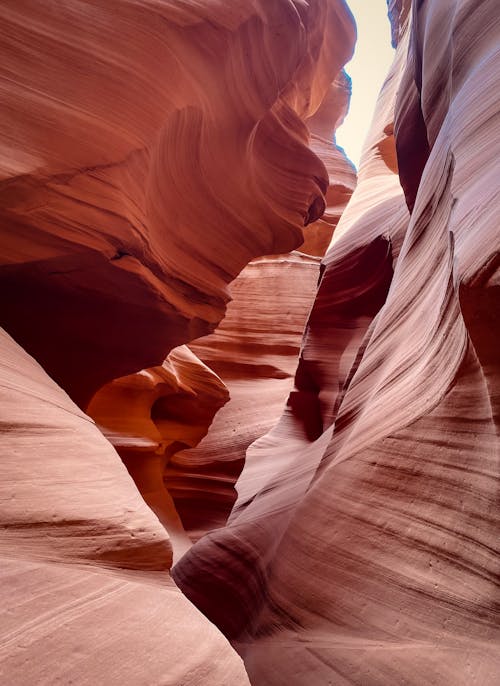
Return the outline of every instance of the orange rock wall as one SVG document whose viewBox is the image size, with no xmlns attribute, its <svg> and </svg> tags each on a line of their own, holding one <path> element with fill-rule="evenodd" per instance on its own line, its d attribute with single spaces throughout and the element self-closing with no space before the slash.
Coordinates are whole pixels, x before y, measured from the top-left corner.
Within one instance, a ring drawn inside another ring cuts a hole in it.
<svg viewBox="0 0 500 686">
<path fill-rule="evenodd" d="M 354 47 L 354 23 L 342 0 L 291 1 L 243 0 L 208 3 L 142 0 L 65 2 L 62 7 L 33 0 L 9 0 L 0 7 L 3 91 L 0 123 L 3 133 L 1 162 L 1 289 L 11 297 L 2 298 L 0 313 L 4 326 L 83 407 L 101 386 L 118 377 L 161 364 L 170 349 L 212 331 L 223 316 L 228 298 L 227 285 L 254 256 L 291 251 L 302 242 L 302 224 L 316 220 L 324 209 L 327 171 L 308 146 L 307 118 L 313 115 Z"/>
<path fill-rule="evenodd" d="M 500 86 L 499 25 L 496 3 L 486 0 L 390 2 L 396 58 L 382 89 L 362 159 L 358 185 L 336 230 L 322 265 L 322 278 L 306 329 L 295 384 L 279 424 L 250 447 L 237 487 L 238 497 L 227 526 L 202 538 L 174 569 L 174 578 L 184 591 L 227 635 L 243 656 L 252 684 L 442 684 L 495 686 L 500 674 L 498 503 L 500 458 L 498 434 L 498 293 L 499 112 L 497 94 Z"/>
<path fill-rule="evenodd" d="M 0 384 L 1 424 L 0 551 L 3 585 L 0 627 L 0 682 L 10 684 L 224 685 L 248 684 L 243 664 L 222 634 L 173 586 L 167 570 L 189 542 L 163 483 L 163 469 L 174 450 L 199 442 L 228 393 L 223 381 L 182 345 L 211 332 L 223 317 L 230 296 L 227 286 L 254 257 L 288 252 L 304 243 L 303 226 L 317 221 L 328 203 L 330 218 L 314 234 L 322 242 L 345 205 L 345 191 L 327 194 L 328 170 L 311 148 L 309 124 L 327 96 L 336 120 L 345 112 L 345 90 L 340 72 L 352 52 L 355 35 L 353 20 L 342 0 L 219 0 L 210 3 L 172 0 L 66 0 L 59 4 L 8 0 L 0 6 L 0 93 L 0 324 Z M 300 294 L 289 350 L 276 355 L 290 384 L 292 354 L 298 347 L 307 296 Z M 306 265 L 300 277 L 314 291 L 309 267 L 317 258 L 293 257 L 289 263 Z M 338 175 L 353 179 L 352 169 L 337 158 Z M 87 406 L 100 424 L 102 433 L 84 411 Z M 123 454 L 125 466 L 103 432 Z M 135 469 L 147 452 L 147 468 Z"/>
<path fill-rule="evenodd" d="M 0 681 L 7 684 L 242 685 L 274 686 L 311 684 L 497 686 L 500 677 L 499 512 L 498 252 L 500 28 L 495 0 L 389 0 L 395 59 L 381 92 L 365 147 L 354 195 L 355 172 L 331 141 L 345 113 L 350 87 L 341 69 L 352 52 L 355 26 L 343 0 L 146 0 L 41 2 L 8 0 L 1 5 L 0 256 L 0 402 L 1 409 L 0 552 L 3 584 L 0 629 Z"/>
<path fill-rule="evenodd" d="M 0 396 L 2 411 L 2 459 L 0 463 L 0 566 L 1 570 L 0 681 L 4 684 L 83 684 L 119 683 L 133 686 L 151 684 L 185 685 L 207 684 L 231 686 L 248 684 L 243 665 L 223 637 L 184 597 L 168 577 L 172 549 L 167 534 L 139 494 L 114 449 L 91 421 L 29 356 L 1 329 Z"/>
<path fill-rule="evenodd" d="M 311 213 L 307 218 L 298 252 L 254 259 L 228 289 L 230 301 L 225 318 L 214 333 L 192 342 L 189 347 L 208 365 L 208 371 L 186 347 L 175 348 L 163 364 L 163 371 L 156 367 L 114 380 L 100 388 L 86 408 L 118 451 L 144 497 L 170 532 L 174 545 L 174 560 L 185 551 L 191 540 L 225 524 L 236 496 L 234 485 L 242 469 L 248 445 L 268 431 L 278 420 L 291 387 L 306 318 L 315 296 L 320 261 L 356 184 L 356 173 L 352 164 L 334 142 L 335 132 L 348 111 L 351 88 L 349 78 L 339 70 L 316 109 L 300 105 L 308 131 L 310 148 L 324 164 L 329 184 L 320 207 L 314 207 L 310 212 L 324 212 L 319 220 Z M 285 167 L 287 163 L 282 154 L 272 162 Z M 174 377 L 167 381 L 164 370 L 174 367 Z M 312 13 L 314 21 L 321 16 L 318 5 Z M 222 379 L 209 375 L 209 369 L 216 371 Z M 225 397 L 221 385 L 221 379 L 227 386 Z M 208 431 L 207 439 L 194 449 Z M 330 16 L 330 20 L 338 23 L 339 17 Z M 186 387 L 191 394 L 190 399 L 185 396 Z M 223 411 L 217 411 L 229 400 Z"/>
</svg>

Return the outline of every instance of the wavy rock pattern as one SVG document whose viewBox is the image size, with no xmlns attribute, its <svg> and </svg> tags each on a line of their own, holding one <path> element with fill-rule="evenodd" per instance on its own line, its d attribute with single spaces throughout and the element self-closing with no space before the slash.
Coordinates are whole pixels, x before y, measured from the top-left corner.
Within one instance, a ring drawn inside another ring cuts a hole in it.
<svg viewBox="0 0 500 686">
<path fill-rule="evenodd" d="M 397 55 L 382 92 L 363 156 L 358 186 L 337 228 L 324 262 L 322 279 L 306 330 L 299 366 L 287 409 L 276 427 L 250 447 L 238 488 L 238 498 L 227 527 L 204 536 L 174 568 L 174 577 L 186 594 L 223 630 L 243 656 L 252 684 L 293 684 L 441 684 L 494 686 L 500 677 L 500 602 L 498 387 L 498 271 L 498 144 L 500 129 L 497 94 L 500 86 L 499 21 L 494 1 L 430 1 L 390 4 Z"/>
<path fill-rule="evenodd" d="M 342 0 L 230 0 L 206 3 L 171 0 L 125 0 L 119 3 L 65 2 L 62 7 L 30 0 L 7 0 L 0 9 L 2 25 L 2 100 L 1 223 L 10 229 L 1 233 L 1 286 L 13 296 L 2 300 L 0 313 L 5 327 L 83 407 L 101 386 L 118 377 L 161 364 L 170 349 L 212 331 L 223 316 L 228 298 L 227 285 L 253 257 L 292 250 L 302 242 L 302 225 L 321 216 L 328 177 L 324 166 L 309 148 L 305 120 L 317 110 L 328 88 L 352 52 L 355 28 Z"/>
<path fill-rule="evenodd" d="M 248 684 L 242 664 L 221 635 L 180 593 L 168 578 L 171 550 L 166 533 L 140 497 L 119 458 L 94 424 L 20 347 L 0 329 L 0 397 L 2 409 L 2 451 L 0 489 L 2 596 L 2 614 L 0 624 L 0 679 L 3 684 L 83 684 L 120 683 L 130 686 L 196 684 Z"/>
<path fill-rule="evenodd" d="M 325 164 L 329 178 L 324 217 L 307 227 L 299 252 L 256 259 L 247 266 L 230 287 L 231 300 L 224 319 L 214 333 L 190 344 L 191 349 L 225 381 L 230 400 L 209 425 L 226 398 L 221 395 L 220 379 L 201 365 L 193 366 L 197 376 L 202 372 L 202 388 L 178 362 L 180 347 L 170 354 L 166 364 L 176 366 L 175 396 L 164 405 L 163 427 L 155 417 L 153 433 L 159 430 L 170 446 L 162 458 L 158 457 L 158 444 L 145 445 L 152 426 L 151 409 L 159 391 L 158 381 L 165 388 L 163 373 L 159 379 L 154 368 L 114 382 L 99 391 L 87 410 L 98 422 L 121 455 L 141 492 L 171 533 L 176 551 L 184 552 L 188 543 L 184 528 L 194 540 L 210 530 L 225 524 L 236 495 L 234 484 L 241 471 L 247 447 L 276 423 L 291 389 L 305 322 L 314 298 L 319 272 L 319 256 L 323 254 L 356 183 L 355 170 L 342 151 L 332 144 L 335 131 L 342 121 L 349 106 L 350 84 L 342 72 L 328 92 L 320 108 L 306 123 L 312 134 L 311 147 Z M 143 447 L 132 454 L 128 437 L 123 444 L 120 437 L 130 422 L 135 422 L 136 437 Z M 140 386 L 143 401 L 139 407 L 128 392 L 110 395 L 107 389 L 125 388 Z M 187 384 L 193 393 L 191 402 L 179 402 L 178 389 Z M 204 431 L 196 431 L 196 421 L 201 409 Z M 109 431 L 114 421 L 119 423 L 121 432 Z M 173 422 L 175 426 L 175 443 L 171 443 Z M 156 383 L 144 382 L 153 374 Z M 197 445 L 208 429 L 208 436 Z M 151 469 L 155 473 L 153 490 Z"/>
<path fill-rule="evenodd" d="M 200 358 L 223 379 L 229 390 L 230 400 L 217 414 L 206 436 L 196 448 L 179 452 L 172 457 L 166 469 L 166 483 L 186 527 L 194 538 L 225 523 L 236 497 L 234 484 L 242 468 L 247 447 L 258 437 L 267 432 L 278 419 L 292 386 L 304 325 L 313 300 L 319 272 L 319 259 L 295 252 L 289 255 L 261 258 L 250 263 L 231 286 L 232 300 L 229 304 L 226 317 L 214 333 L 189 345 Z"/>
<path fill-rule="evenodd" d="M 242 664 L 221 634 L 172 586 L 167 573 L 172 554 L 165 530 L 145 505 L 114 449 L 77 405 L 91 408 L 124 457 L 128 468 L 160 519 L 169 527 L 178 551 L 186 541 L 159 477 L 173 447 L 198 442 L 227 393 L 223 383 L 188 352 L 176 347 L 212 331 L 225 313 L 229 284 L 253 257 L 290 251 L 303 243 L 303 225 L 317 221 L 328 201 L 333 225 L 345 203 L 344 179 L 352 179 L 352 168 L 336 159 L 339 193 L 326 196 L 328 171 L 311 149 L 308 125 L 329 91 L 346 96 L 340 71 L 353 50 L 354 23 L 342 0 L 220 0 L 211 3 L 191 0 L 65 0 L 59 4 L 8 0 L 0 5 L 0 72 L 2 140 L 0 144 L 0 321 L 10 335 L 1 334 L 0 383 L 2 410 L 1 556 L 4 585 L 0 680 L 9 684 L 225 684 L 235 686 L 248 683 Z M 193 393 L 196 397 L 196 426 L 183 426 L 172 405 L 192 413 Z M 146 469 L 135 470 L 139 450 L 158 453 Z M 125 417 L 118 412 L 126 397 L 134 409 Z M 290 259 L 309 265 L 313 258 Z M 292 333 L 297 346 L 298 323 Z"/>
<path fill-rule="evenodd" d="M 306 122 L 311 135 L 311 147 L 325 165 L 330 182 L 325 196 L 326 208 L 323 217 L 307 227 L 299 252 L 262 258 L 252 261 L 230 287 L 231 299 L 224 319 L 214 333 L 190 344 L 190 348 L 223 379 L 229 390 L 230 400 L 216 416 L 207 436 L 196 448 L 176 453 L 167 465 L 165 481 L 190 536 L 195 539 L 210 530 L 224 525 L 236 496 L 233 486 L 241 471 L 247 447 L 256 439 L 269 431 L 279 418 L 292 385 L 305 322 L 314 298 L 319 271 L 319 256 L 323 256 L 336 226 L 356 185 L 356 171 L 343 152 L 333 144 L 335 132 L 347 113 L 350 96 L 350 81 L 342 71 L 328 90 L 320 107 Z"/>
<path fill-rule="evenodd" d="M 336 130 L 342 123 L 348 111 L 351 92 L 350 78 L 342 71 L 331 86 L 319 108 L 312 117 L 307 119 L 307 125 L 311 135 L 310 145 L 312 149 L 324 163 L 328 173 L 329 185 L 325 196 L 326 204 L 325 212 L 319 220 L 308 227 L 304 234 L 305 239 L 299 250 L 307 254 L 323 257 L 327 249 L 335 229 L 356 185 L 356 172 L 351 162 L 347 159 L 343 150 L 332 144 L 335 139 Z"/>
<path fill-rule="evenodd" d="M 161 367 L 152 368 L 115 380 L 98 391 L 88 407 L 88 413 L 97 422 L 100 429 L 118 452 L 147 504 L 151 507 L 169 533 L 174 550 L 174 560 L 189 547 L 190 541 L 185 531 L 171 496 L 164 483 L 165 469 L 173 455 L 180 450 L 195 447 L 206 434 L 215 414 L 229 400 L 229 392 L 219 377 L 205 365 L 184 345 L 171 352 Z"/>
</svg>

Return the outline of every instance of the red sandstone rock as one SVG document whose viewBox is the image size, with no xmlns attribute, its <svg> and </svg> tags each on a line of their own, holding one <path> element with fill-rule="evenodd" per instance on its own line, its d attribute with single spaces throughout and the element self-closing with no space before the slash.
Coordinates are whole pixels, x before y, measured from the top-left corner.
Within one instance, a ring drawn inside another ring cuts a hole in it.
<svg viewBox="0 0 500 686">
<path fill-rule="evenodd" d="M 304 326 L 314 295 L 319 273 L 319 259 L 295 252 L 289 255 L 261 258 L 250 263 L 231 286 L 232 301 L 228 305 L 227 315 L 214 333 L 191 344 L 192 350 L 223 379 L 230 393 L 230 400 L 217 414 L 206 436 L 196 448 L 175 453 L 167 466 L 166 482 L 186 526 L 194 538 L 225 523 L 236 496 L 234 484 L 241 470 L 248 445 L 269 430 L 279 417 L 292 386 Z"/>
<path fill-rule="evenodd" d="M 89 418 L 6 333 L 0 330 L 0 399 L 2 410 L 2 459 L 0 463 L 0 487 L 2 604 L 0 626 L 0 680 L 2 684 L 100 684 L 117 683 L 133 686 L 196 684 L 248 684 L 242 664 L 223 637 L 177 590 L 168 577 L 171 552 L 167 534 L 137 492 L 118 455 Z"/>
<path fill-rule="evenodd" d="M 222 317 L 229 297 L 226 285 L 256 256 L 291 250 L 303 241 L 302 224 L 316 220 L 324 209 L 328 170 L 310 148 L 307 126 L 352 50 L 355 28 L 342 0 L 225 0 L 213 3 L 135 0 L 106 3 L 68 0 L 58 4 L 8 0 L 1 5 L 1 64 L 0 247 L 0 321 L 18 342 L 2 334 L 2 436 L 2 544 L 4 587 L 0 677 L 3 683 L 160 684 L 247 684 L 241 662 L 217 630 L 178 593 L 169 580 L 170 548 L 164 529 L 143 502 L 113 448 L 47 373 L 84 408 L 92 399 L 93 409 L 117 444 L 162 446 L 172 440 L 191 445 L 203 435 L 213 412 L 225 399 L 225 388 L 207 369 L 210 402 L 196 427 L 173 427 L 171 398 L 204 397 L 186 369 L 202 369 L 194 359 L 169 362 L 175 369 L 156 369 L 171 348 L 212 331 Z M 137 472 L 129 459 L 128 466 L 159 517 L 171 527 L 175 512 L 154 500 L 161 487 L 157 463 Z M 124 393 L 132 397 L 135 411 L 123 418 L 116 415 Z M 155 378 L 142 389 L 140 368 Z M 294 346 L 300 332 L 294 323 Z"/>
<path fill-rule="evenodd" d="M 321 219 L 309 226 L 305 232 L 305 240 L 299 250 L 308 254 L 323 257 L 329 244 L 334 230 L 356 185 L 356 173 L 352 164 L 346 157 L 343 151 L 331 143 L 335 138 L 335 132 L 342 123 L 348 111 L 351 89 L 349 77 L 342 71 L 326 95 L 319 109 L 306 121 L 311 134 L 311 147 L 325 164 L 329 178 L 329 186 L 325 196 L 326 202 L 326 209 Z"/>
<path fill-rule="evenodd" d="M 89 415 L 95 419 L 100 429 L 117 450 L 145 500 L 169 532 L 174 548 L 174 559 L 188 548 L 190 543 L 171 497 L 163 482 L 165 469 L 172 455 L 180 450 L 196 446 L 207 432 L 215 414 L 228 400 L 229 392 L 219 377 L 207 367 L 184 345 L 172 351 L 162 366 L 141 371 L 136 374 L 118 379 L 103 387 L 93 398 L 88 408 Z"/>
<path fill-rule="evenodd" d="M 398 48 L 395 63 L 382 90 L 372 130 L 365 147 L 357 189 L 338 226 L 325 259 L 322 279 L 306 330 L 301 359 L 287 410 L 275 428 L 250 447 L 237 488 L 239 497 L 227 527 L 205 537 L 175 566 L 174 577 L 189 597 L 229 636 L 242 655 L 253 684 L 442 684 L 495 686 L 500 674 L 498 499 L 500 461 L 498 434 L 498 320 L 498 261 L 499 133 L 498 98 L 500 71 L 498 13 L 494 1 L 415 2 L 410 17 L 408 3 L 391 3 Z"/>
<path fill-rule="evenodd" d="M 228 298 L 226 286 L 253 257 L 292 250 L 302 242 L 302 224 L 321 215 L 327 179 L 325 167 L 309 148 L 305 120 L 316 111 L 330 85 L 353 50 L 354 26 L 342 0 L 250 0 L 225 0 L 213 3 L 142 0 L 66 2 L 61 6 L 29 0 L 9 0 L 0 7 L 2 30 L 2 96 L 1 223 L 9 229 L 0 236 L 2 290 L 11 294 L 1 302 L 2 324 L 83 407 L 98 388 L 111 380 L 161 363 L 170 349 L 212 331 L 223 316 Z"/>
<path fill-rule="evenodd" d="M 192 387 L 192 402 L 177 403 L 179 384 L 191 384 L 191 375 L 177 366 L 172 399 L 164 406 L 164 430 L 151 415 L 151 409 L 161 391 L 171 394 L 172 390 L 153 368 L 115 381 L 100 389 L 88 407 L 89 414 L 95 418 L 124 460 L 140 491 L 174 538 L 174 550 L 181 554 L 189 543 L 183 527 L 196 539 L 211 529 L 224 525 L 236 496 L 233 486 L 241 470 L 248 445 L 268 431 L 278 419 L 291 388 L 305 321 L 313 301 L 319 273 L 319 259 L 305 254 L 322 255 L 356 182 L 353 166 L 333 143 L 334 132 L 347 111 L 351 87 L 342 73 L 315 115 L 306 121 L 312 132 L 312 147 L 327 167 L 330 183 L 326 196 L 328 205 L 324 217 L 307 228 L 300 252 L 252 260 L 230 287 L 231 301 L 225 318 L 213 334 L 193 342 L 191 346 L 209 367 L 221 375 L 229 389 L 230 401 L 217 415 L 206 439 L 194 450 L 222 404 L 218 377 L 203 372 L 205 390 Z M 200 403 L 204 412 L 202 433 L 194 431 Z M 175 351 L 167 359 L 168 366 L 176 362 Z M 130 443 L 130 431 L 135 435 L 136 447 Z M 153 443 L 146 441 L 151 433 L 156 437 Z M 166 440 L 170 446 L 163 452 Z M 134 387 L 139 395 L 131 395 Z"/>
<path fill-rule="evenodd" d="M 498 506 L 498 156 L 499 25 L 494 0 L 413 1 L 391 0 L 389 7 L 398 54 L 380 97 L 364 153 L 358 188 L 342 216 L 323 264 L 317 297 L 308 320 L 293 389 L 280 422 L 248 449 L 229 525 L 202 538 L 174 569 L 179 585 L 240 650 L 253 685 L 314 684 L 497 686 L 500 673 Z M 24 1 L 3 3 L 2 170 L 2 322 L 83 406 L 104 383 L 162 363 L 169 348 L 211 331 L 224 313 L 228 284 L 253 256 L 295 248 L 302 239 L 301 223 L 321 211 L 325 169 L 306 147 L 310 125 L 313 148 L 322 154 L 341 113 L 342 76 L 324 98 L 351 49 L 352 25 L 341 1 L 140 2 L 43 4 Z M 4 586 L 0 677 L 4 683 L 246 684 L 241 664 L 219 633 L 169 585 L 170 546 L 164 530 L 145 506 L 115 453 L 90 420 L 9 336 L 1 334 L 0 386 L 2 407 L 1 549 Z M 252 435 L 264 430 L 263 408 L 248 401 L 253 380 L 273 415 L 289 384 L 307 289 L 300 290 L 285 351 L 286 321 L 259 329 L 255 309 L 242 306 L 251 300 L 252 263 L 234 285 L 235 300 L 225 325 L 194 348 L 226 381 L 233 395 L 197 449 L 173 456 L 169 475 L 178 499 L 200 507 L 202 522 L 190 520 L 196 533 L 208 525 L 203 510 L 216 482 L 232 483 L 224 464 L 235 464 Z M 92 405 L 116 443 L 168 453 L 176 441 L 194 445 L 225 398 L 224 386 L 185 351 L 179 360 L 108 384 Z M 317 223 L 305 249 L 320 255 L 345 202 L 354 174 L 331 146 L 326 224 Z M 316 258 L 291 256 L 258 261 L 254 272 L 281 280 L 280 262 L 298 270 L 293 284 L 307 282 Z M 162 492 L 160 458 L 141 469 L 128 466 L 145 494 Z M 208 401 L 194 427 L 180 422 L 171 400 L 191 401 L 191 391 Z M 150 504 L 175 533 L 175 509 Z M 227 433 L 244 411 L 245 425 L 234 444 Z M 269 302 L 260 314 L 273 321 L 279 303 Z M 126 396 L 135 411 L 117 414 Z M 256 305 L 266 293 L 259 282 L 253 297 Z M 207 474 L 207 458 L 222 471 Z"/>
</svg>

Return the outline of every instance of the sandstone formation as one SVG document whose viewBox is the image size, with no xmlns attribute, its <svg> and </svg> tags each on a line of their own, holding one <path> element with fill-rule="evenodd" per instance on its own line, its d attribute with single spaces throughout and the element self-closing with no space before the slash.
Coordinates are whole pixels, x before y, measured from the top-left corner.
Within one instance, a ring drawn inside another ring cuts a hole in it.
<svg viewBox="0 0 500 686">
<path fill-rule="evenodd" d="M 229 395 L 227 388 L 218 376 L 205 365 L 184 345 L 173 350 L 161 366 L 120 378 L 104 386 L 93 398 L 88 408 L 89 415 L 96 420 L 100 429 L 119 453 L 142 496 L 168 531 L 174 548 L 174 559 L 188 548 L 190 543 L 169 492 L 165 487 L 164 480 L 165 469 L 173 455 L 180 450 L 196 446 L 206 433 L 216 412 L 227 402 Z"/>
<path fill-rule="evenodd" d="M 268 431 L 279 417 L 292 386 L 304 325 L 313 300 L 319 273 L 319 259 L 296 252 L 289 255 L 261 258 L 250 263 L 231 286 L 231 300 L 225 318 L 214 333 L 191 344 L 192 348 L 203 361 L 223 379 L 229 391 L 230 399 L 216 415 L 207 435 L 196 448 L 179 452 L 173 456 L 166 470 L 166 483 L 190 536 L 197 539 L 201 534 L 225 524 L 236 497 L 234 484 L 242 469 L 246 450 L 250 443 Z"/>
<path fill-rule="evenodd" d="M 349 108 L 350 82 L 342 71 L 328 91 L 319 109 L 306 121 L 311 134 L 311 147 L 324 163 L 328 173 L 329 185 L 326 195 L 326 208 L 322 218 L 308 226 L 304 233 L 304 243 L 295 251 L 287 255 L 269 256 L 252 261 L 230 287 L 231 299 L 224 319 L 214 333 L 190 344 L 191 349 L 225 381 L 231 395 L 228 403 L 217 414 L 207 436 L 196 449 L 180 452 L 173 456 L 166 470 L 166 482 L 191 537 L 197 539 L 202 534 L 225 523 L 236 496 L 233 486 L 242 469 L 247 448 L 256 439 L 267 433 L 279 418 L 292 385 L 305 322 L 313 302 L 320 273 L 320 261 L 356 184 L 356 172 L 343 152 L 333 144 L 335 132 Z"/>
<path fill-rule="evenodd" d="M 209 3 L 184 0 L 65 1 L 61 4 L 8 0 L 1 5 L 2 96 L 1 223 L 2 290 L 15 296 L 2 299 L 1 315 L 4 326 L 83 407 L 101 386 L 116 378 L 161 364 L 170 349 L 210 332 L 222 318 L 228 298 L 227 285 L 253 257 L 290 251 L 302 242 L 302 226 L 323 214 L 327 177 L 325 167 L 309 148 L 305 120 L 314 113 L 353 49 L 355 26 L 342 0 L 221 0 Z"/>
<path fill-rule="evenodd" d="M 2 606 L 0 626 L 0 683 L 8 685 L 41 684 L 87 684 L 121 683 L 127 686 L 221 684 L 228 686 L 248 684 L 242 663 L 218 631 L 180 594 L 168 577 L 171 554 L 169 540 L 162 526 L 144 503 L 116 453 L 93 423 L 20 347 L 1 330 L 0 393 L 2 412 L 2 459 L 0 463 L 0 553 Z"/>
<path fill-rule="evenodd" d="M 225 524 L 236 495 L 234 484 L 242 469 L 247 447 L 276 423 L 291 389 L 305 322 L 314 298 L 319 274 L 319 256 L 323 255 L 356 183 L 355 170 L 342 151 L 333 144 L 333 138 L 348 109 L 351 83 L 342 71 L 329 90 L 319 110 L 306 121 L 311 134 L 311 147 L 325 164 L 329 179 L 324 216 L 305 229 L 304 240 L 298 252 L 254 259 L 229 287 L 231 299 L 224 319 L 214 333 L 191 343 L 190 348 L 209 366 L 203 366 L 186 346 L 173 349 L 162 368 L 152 368 L 114 381 L 100 389 L 86 409 L 119 452 L 142 494 L 171 534 L 177 555 L 182 554 L 192 539 Z M 210 369 L 220 375 L 228 389 L 224 395 L 220 380 Z M 215 416 L 208 435 L 195 450 Z M 228 400 L 223 410 L 217 411 Z"/>
<path fill-rule="evenodd" d="M 223 381 L 181 345 L 211 332 L 222 318 L 229 298 L 228 285 L 255 256 L 284 254 L 304 243 L 303 226 L 316 223 L 328 203 L 326 222 L 316 225 L 310 251 L 318 254 L 341 213 L 354 178 L 352 168 L 334 151 L 328 169 L 308 145 L 323 149 L 321 113 L 332 112 L 331 130 L 344 114 L 348 88 L 340 72 L 355 44 L 353 19 L 342 0 L 219 0 L 215 3 L 181 0 L 64 0 L 60 3 L 8 0 L 0 6 L 1 35 L 0 270 L 0 342 L 0 383 L 2 414 L 1 553 L 3 570 L 0 677 L 5 684 L 226 684 L 232 686 L 248 683 L 241 661 L 217 629 L 181 595 L 168 576 L 172 545 L 158 518 L 168 528 L 177 553 L 190 544 L 161 480 L 163 468 L 177 449 L 198 443 L 228 395 Z M 253 370 L 275 364 L 281 399 L 288 391 L 302 324 L 312 297 L 318 258 L 298 255 L 268 261 L 271 280 L 278 264 L 298 271 L 309 292 L 299 295 L 287 350 L 276 350 L 276 340 L 263 343 L 265 361 L 253 361 Z M 84 411 L 89 408 L 100 423 L 102 434 Z M 130 473 L 157 516 L 143 503 Z M 120 449 L 128 471 L 103 433 Z M 334 183 L 327 194 L 328 171 Z"/>
<path fill-rule="evenodd" d="M 381 92 L 362 158 L 356 191 L 354 170 L 331 140 L 347 109 L 350 86 L 342 68 L 352 52 L 355 26 L 343 0 L 63 0 L 59 3 L 7 0 L 1 4 L 0 301 L 0 507 L 2 591 L 0 682 L 11 685 L 120 684 L 124 686 L 305 686 L 497 686 L 500 680 L 500 451 L 498 199 L 500 195 L 500 23 L 496 0 L 388 0 L 396 57 Z"/>
<path fill-rule="evenodd" d="M 496 686 L 500 677 L 500 602 L 498 387 L 499 238 L 498 225 L 500 118 L 498 104 L 500 69 L 498 9 L 492 0 L 408 1 L 389 3 L 397 56 L 382 90 L 362 159 L 358 186 L 340 222 L 322 266 L 322 278 L 306 330 L 293 392 L 278 425 L 250 447 L 237 487 L 238 498 L 227 526 L 202 538 L 174 568 L 174 578 L 188 596 L 226 633 L 243 657 L 253 685 L 314 684 Z"/>
</svg>

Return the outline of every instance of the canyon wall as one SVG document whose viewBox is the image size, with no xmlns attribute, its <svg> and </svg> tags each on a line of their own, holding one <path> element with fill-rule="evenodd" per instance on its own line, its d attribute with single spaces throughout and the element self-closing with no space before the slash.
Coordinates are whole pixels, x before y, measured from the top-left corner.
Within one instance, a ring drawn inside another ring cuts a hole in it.
<svg viewBox="0 0 500 686">
<path fill-rule="evenodd" d="M 207 4 L 175 1 L 64 2 L 61 7 L 31 0 L 2 3 L 3 105 L 2 109 L 1 218 L 2 290 L 15 293 L 15 298 L 1 300 L 3 325 L 83 407 L 105 382 L 162 363 L 169 349 L 211 332 L 223 316 L 228 297 L 227 285 L 253 257 L 292 250 L 303 242 L 302 226 L 322 216 L 328 179 L 326 168 L 308 146 L 306 119 L 316 111 L 354 46 L 354 24 L 342 0 L 289 1 L 225 0 Z"/>
<path fill-rule="evenodd" d="M 498 257 L 499 140 L 500 30 L 497 3 L 487 0 L 390 2 L 396 57 L 382 90 L 364 150 L 356 190 L 339 223 L 322 264 L 322 278 L 306 328 L 293 390 L 278 425 L 248 448 L 244 469 L 237 485 L 238 496 L 227 526 L 204 536 L 174 568 L 174 579 L 193 602 L 224 631 L 243 657 L 251 682 L 268 686 L 291 684 L 441 684 L 494 686 L 500 676 L 500 602 L 498 387 L 499 282 Z"/>
<path fill-rule="evenodd" d="M 242 663 L 216 628 L 187 602 L 168 576 L 172 555 L 170 541 L 163 527 L 143 501 L 115 451 L 93 423 L 18 344 L 2 330 L 0 337 L 2 353 L 0 360 L 0 396 L 2 415 L 0 478 L 0 549 L 1 571 L 0 680 L 2 684 L 120 684 L 148 686 L 152 684 L 233 686 L 248 683 Z"/>
<path fill-rule="evenodd" d="M 328 138 L 347 111 L 349 87 L 341 69 L 352 53 L 355 37 L 353 20 L 343 0 L 221 0 L 211 3 L 171 0 L 74 1 L 56 3 L 9 0 L 0 7 L 1 34 L 0 281 L 2 448 L 1 526 L 2 594 L 0 673 L 3 683 L 69 684 L 248 684 L 243 664 L 222 634 L 181 595 L 168 576 L 170 566 L 195 537 L 227 519 L 246 446 L 276 421 L 290 388 L 304 322 L 313 299 L 321 256 L 355 183 L 354 170 Z M 232 431 L 240 425 L 235 418 L 251 404 L 249 388 L 256 377 L 264 381 L 273 412 L 260 410 L 227 459 L 214 480 L 210 447 L 188 453 L 204 437 L 218 409 L 226 403 Z M 206 357 L 217 370 L 218 344 L 226 335 L 232 356 L 247 348 L 249 365 L 234 361 L 220 377 L 201 360 Z M 256 322 L 256 311 L 266 309 L 271 322 L 289 294 L 293 296 L 278 332 Z M 231 295 L 228 285 L 251 262 L 233 288 L 234 305 L 224 329 L 208 337 L 223 317 Z M 216 481 L 224 487 L 215 508 L 206 507 Z M 162 476 L 170 468 L 174 486 L 166 489 Z M 194 348 L 199 357 L 182 344 L 201 338 Z M 304 225 L 313 229 L 304 245 Z M 303 244 L 303 253 L 287 254 Z"/>
<path fill-rule="evenodd" d="M 87 409 L 124 460 L 141 492 L 172 534 L 177 555 L 185 551 L 186 545 L 208 531 L 225 524 L 236 497 L 234 486 L 243 466 L 247 447 L 271 428 L 279 418 L 292 386 L 305 323 L 314 299 L 320 271 L 320 261 L 356 184 L 356 172 L 342 151 L 333 144 L 334 135 L 348 108 L 351 84 L 342 71 L 328 91 L 318 111 L 306 120 L 311 136 L 311 146 L 325 164 L 329 179 L 324 216 L 304 229 L 304 243 L 293 253 L 267 256 L 253 260 L 229 287 L 231 299 L 225 317 L 214 333 L 192 342 L 181 355 L 191 355 L 191 371 L 179 366 L 180 349 L 174 349 L 163 365 L 177 369 L 175 383 L 165 385 L 165 374 L 153 368 L 108 383 L 95 394 Z M 161 435 L 151 442 L 147 439 L 159 431 Z M 220 386 L 222 380 L 226 388 L 226 398 Z M 194 352 L 202 362 L 196 366 Z M 185 397 L 186 384 L 191 398 Z"/>
<path fill-rule="evenodd" d="M 41 2 L 9 0 L 1 4 L 0 287 L 1 520 L 2 602 L 0 674 L 3 683 L 70 684 L 280 686 L 311 684 L 496 686 L 500 677 L 500 646 L 498 256 L 500 24 L 495 0 L 389 0 L 395 59 L 379 97 L 357 174 L 332 139 L 348 108 L 349 82 L 342 69 L 353 51 L 354 22 L 343 0 L 146 0 Z"/>
</svg>

